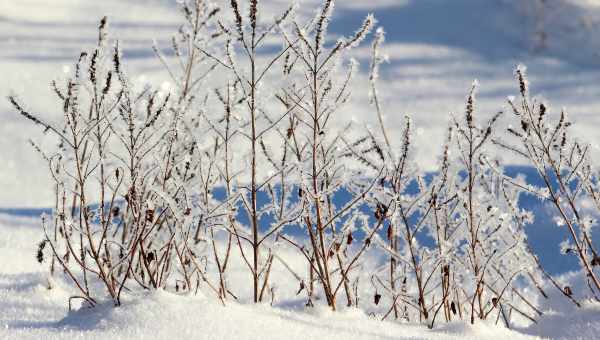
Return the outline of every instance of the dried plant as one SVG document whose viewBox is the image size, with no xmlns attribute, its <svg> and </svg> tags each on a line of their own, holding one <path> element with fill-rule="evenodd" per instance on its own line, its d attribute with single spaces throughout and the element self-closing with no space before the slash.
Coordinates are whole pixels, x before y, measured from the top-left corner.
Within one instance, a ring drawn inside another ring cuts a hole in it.
<svg viewBox="0 0 600 340">
<path fill-rule="evenodd" d="M 119 306 L 123 292 L 138 289 L 163 289 L 192 294 L 205 287 L 224 304 L 230 299 L 245 299 L 229 280 L 231 266 L 238 262 L 249 269 L 251 280 L 242 284 L 250 289 L 252 302 L 275 301 L 274 266 L 282 265 L 296 279 L 309 307 L 322 298 L 333 311 L 339 309 L 342 295 L 346 306 L 366 308 L 360 295 L 363 278 L 369 276 L 375 307 L 382 319 L 418 320 L 432 328 L 437 320 L 484 320 L 493 315 L 510 327 L 513 313 L 533 321 L 543 313 L 522 289 L 533 286 L 545 298 L 543 278 L 548 280 L 578 305 L 570 287 L 562 287 L 544 269 L 528 243 L 524 228 L 533 222 L 533 216 L 519 205 L 523 194 L 532 194 L 553 204 L 571 239 L 562 250 L 578 256 L 593 296 L 600 295 L 597 271 L 600 261 L 590 235 L 596 221 L 582 208 L 584 199 L 600 210 L 599 174 L 590 161 L 589 147 L 571 137 L 566 113 L 551 123 L 543 103 L 530 99 L 523 67 L 516 71 L 522 97 L 508 102 L 521 128 L 509 128 L 506 137 L 496 132 L 500 112 L 480 126 L 476 105 L 476 84 L 470 89 L 464 114 L 452 117 L 436 171 L 425 172 L 414 159 L 413 122 L 408 115 L 398 142 L 386 129 L 377 83 L 383 61 L 384 30 L 378 29 L 373 40 L 369 82 L 370 99 L 381 128 L 378 132 L 341 123 L 340 114 L 352 99 L 351 88 L 358 64 L 349 53 L 366 39 L 377 21 L 369 14 L 354 35 L 329 42 L 328 31 L 335 1 L 325 0 L 314 18 L 303 24 L 294 15 L 293 5 L 272 21 L 262 19 L 260 2 L 230 0 L 227 15 L 209 1 L 193 0 L 181 2 L 184 23 L 170 42 L 171 56 L 155 43 L 154 50 L 174 86 L 167 92 L 147 88 L 135 92 L 125 72 L 119 43 L 109 44 L 106 19 L 101 20 L 97 47 L 81 54 L 72 76 L 63 84 L 53 81 L 52 88 L 63 108 L 61 124 L 52 124 L 27 109 L 14 95 L 8 98 L 22 116 L 58 138 L 55 149 L 32 145 L 47 162 L 52 175 L 56 199 L 52 216 L 43 217 L 45 236 L 35 254 L 40 264 L 51 251 L 50 273 L 62 270 L 78 291 L 71 299 L 82 299 L 91 307 L 107 296 Z M 491 150 L 497 146 L 528 160 L 546 184 L 542 189 L 506 175 Z M 279 252 L 284 246 L 296 250 L 304 260 L 302 271 L 285 262 Z M 270 39 L 284 42 L 280 51 L 269 55 Z M 381 259 L 376 265 L 364 259 L 370 251 Z M 286 232 L 290 227 L 301 227 L 305 235 L 299 236 Z"/>
<path fill-rule="evenodd" d="M 597 210 L 597 176 L 589 155 L 590 147 L 574 138 L 570 128 L 571 124 L 564 109 L 557 120 L 551 120 L 546 104 L 542 101 L 530 98 L 529 89 L 525 67 L 519 66 L 515 72 L 519 87 L 520 98 L 509 98 L 509 107 L 519 123 L 518 128 L 508 127 L 505 138 L 496 140 L 496 144 L 527 161 L 536 171 L 544 184 L 541 188 L 525 183 L 512 181 L 513 185 L 525 192 L 552 204 L 557 214 L 555 221 L 560 226 L 566 227 L 570 240 L 563 242 L 561 251 L 566 255 L 574 254 L 578 259 L 592 294 L 597 299 L 600 292 L 600 283 L 595 267 L 600 265 L 598 253 L 592 239 L 592 232 L 597 220 L 581 204 L 587 200 L 594 202 L 594 206 Z M 572 294 L 565 287 L 560 290 L 572 300 Z"/>
<path fill-rule="evenodd" d="M 352 169 L 343 159 L 355 158 L 354 147 L 344 136 L 351 129 L 349 125 L 339 131 L 331 126 L 338 111 L 350 98 L 349 85 L 358 64 L 352 59 L 345 75 L 340 77 L 338 67 L 349 50 L 359 45 L 370 32 L 376 21 L 371 15 L 367 17 L 354 36 L 340 39 L 331 46 L 325 44 L 328 26 L 333 12 L 334 2 L 330 0 L 324 2 L 314 19 L 304 26 L 294 20 L 291 32 L 282 30 L 286 45 L 291 51 L 291 64 L 284 67 L 284 72 L 291 73 L 292 85 L 282 90 L 284 101 L 296 108 L 289 131 L 289 138 L 294 141 L 294 149 L 299 165 L 298 194 L 305 208 L 301 219 L 308 236 L 307 245 L 285 238 L 291 244 L 298 248 L 309 263 L 309 305 L 313 303 L 313 276 L 319 282 L 328 306 L 336 310 L 338 292 L 343 288 L 347 305 L 351 307 L 356 299 L 352 296 L 350 272 L 357 267 L 360 258 L 370 245 L 372 237 L 381 227 L 383 220 L 379 219 L 373 226 L 360 208 L 363 204 L 365 195 L 371 190 L 377 180 L 369 179 L 367 169 Z M 351 196 L 341 208 L 334 205 L 334 195 L 343 189 Z M 357 227 L 364 230 L 365 236 L 361 245 L 353 246 L 353 233 Z M 377 179 L 381 169 L 373 169 Z"/>
<path fill-rule="evenodd" d="M 385 236 L 377 239 L 382 249 L 390 255 L 388 267 L 379 268 L 373 276 L 374 287 L 388 293 L 391 306 L 384 315 L 385 320 L 392 312 L 395 318 L 411 319 L 412 311 L 417 313 L 419 320 L 433 326 L 440 310 L 448 322 L 455 318 L 486 319 L 495 309 L 509 325 L 505 307 L 531 319 L 530 315 L 512 304 L 512 300 L 517 297 L 539 315 L 539 310 L 520 293 L 515 283 L 521 278 L 529 278 L 544 297 L 546 293 L 541 289 L 536 276 L 543 269 L 529 247 L 523 226 L 532 222 L 532 213 L 520 210 L 518 203 L 519 193 L 510 187 L 499 164 L 491 159 L 486 148 L 491 145 L 494 127 L 501 113 L 494 115 L 485 126 L 479 126 L 475 118 L 475 82 L 468 97 L 464 119 L 452 118 L 439 167 L 431 179 L 411 162 L 411 121 L 407 116 L 400 151 L 396 153 L 385 137 L 387 133 L 382 118 L 382 109 L 375 94 L 378 66 L 381 61 L 379 49 L 383 39 L 381 30 L 374 45 L 371 81 L 372 100 L 377 112 L 386 147 L 378 146 L 377 138 L 371 135 L 370 149 L 364 150 L 363 154 L 373 150 L 387 169 L 376 190 L 371 205 L 382 216 L 389 219 Z M 427 234 L 433 241 L 433 245 L 427 246 L 421 243 Z M 389 280 L 380 279 L 384 273 Z M 388 200 L 394 204 L 385 205 Z"/>
</svg>

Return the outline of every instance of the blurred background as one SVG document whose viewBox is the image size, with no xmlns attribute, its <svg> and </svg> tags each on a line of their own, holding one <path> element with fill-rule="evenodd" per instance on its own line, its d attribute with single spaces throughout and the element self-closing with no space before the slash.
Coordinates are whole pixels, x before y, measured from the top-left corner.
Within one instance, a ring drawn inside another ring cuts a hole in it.
<svg viewBox="0 0 600 340">
<path fill-rule="evenodd" d="M 415 120 L 420 161 L 426 168 L 435 164 L 449 113 L 462 113 L 464 99 L 473 79 L 480 80 L 479 113 L 487 116 L 503 108 L 506 96 L 517 93 L 512 73 L 516 64 L 523 63 L 528 66 L 533 91 L 548 99 L 555 114 L 563 106 L 567 107 L 576 123 L 575 128 L 584 136 L 595 137 L 595 126 L 599 122 L 600 92 L 597 85 L 600 78 L 600 40 L 597 35 L 600 18 L 600 0 L 344 0 L 337 2 L 331 30 L 336 35 L 349 35 L 358 27 L 367 13 L 372 12 L 387 31 L 386 51 L 391 61 L 383 68 L 381 90 L 386 113 L 386 124 L 396 136 L 404 114 L 411 114 Z M 28 109 L 51 121 L 60 118 L 60 111 L 49 87 L 50 81 L 65 78 L 82 49 L 88 48 L 96 42 L 98 20 L 105 15 L 109 16 L 112 37 L 122 41 L 127 69 L 133 81 L 140 84 L 150 83 L 157 87 L 169 79 L 151 49 L 153 40 L 168 48 L 168 40 L 177 29 L 181 19 L 176 0 L 1 0 L 0 5 L 0 92 L 3 98 L 12 93 L 18 94 Z M 1 99 L 0 107 L 0 207 L 46 207 L 52 203 L 45 164 L 27 142 L 30 138 L 42 143 L 46 142 L 39 128 L 27 123 L 11 109 L 7 100 Z M 348 116 L 368 125 L 374 118 L 364 86 L 356 86 L 354 104 L 346 108 Z M 289 0 L 263 0 L 264 16 L 272 16 L 290 4 Z M 320 0 L 299 0 L 299 16 L 313 15 Z M 368 68 L 370 50 L 368 42 L 355 52 L 364 74 Z M 217 0 L 225 6 L 229 1 Z M 360 85 L 361 77 L 354 83 Z"/>
</svg>

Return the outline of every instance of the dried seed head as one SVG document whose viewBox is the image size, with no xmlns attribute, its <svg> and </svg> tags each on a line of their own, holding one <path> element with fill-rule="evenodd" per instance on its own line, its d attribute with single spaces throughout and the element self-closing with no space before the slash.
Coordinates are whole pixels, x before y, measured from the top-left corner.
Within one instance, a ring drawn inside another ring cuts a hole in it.
<svg viewBox="0 0 600 340">
<path fill-rule="evenodd" d="M 381 203 L 378 203 L 375 211 L 374 216 L 378 221 L 383 219 L 386 217 L 388 209 L 388 207 Z"/>
<path fill-rule="evenodd" d="M 99 46 L 103 44 L 104 41 L 106 41 L 107 33 L 108 20 L 106 16 L 104 16 L 101 20 L 99 26 L 99 31 L 98 44 Z"/>
<path fill-rule="evenodd" d="M 8 98 L 10 102 L 13 106 L 19 113 L 20 114 L 27 119 L 32 121 L 33 123 L 38 124 L 44 125 L 38 118 L 24 109 L 18 102 L 15 96 L 9 96 Z"/>
<path fill-rule="evenodd" d="M 152 209 L 148 209 L 145 214 L 145 218 L 147 222 L 153 222 L 154 218 L 154 210 Z"/>
<path fill-rule="evenodd" d="M 251 0 L 250 5 L 250 11 L 249 13 L 250 23 L 253 31 L 256 31 L 257 24 L 258 8 L 258 0 Z"/>
<path fill-rule="evenodd" d="M 528 92 L 528 83 L 526 75 L 526 67 L 523 65 L 518 65 L 515 71 L 515 74 L 520 86 L 520 92 L 523 97 L 526 97 Z"/>
<path fill-rule="evenodd" d="M 120 76 L 121 74 L 121 52 L 119 43 L 118 40 L 116 44 L 115 44 L 113 56 L 113 64 L 115 72 Z"/>
<path fill-rule="evenodd" d="M 96 72 L 97 74 L 97 64 L 99 55 L 99 51 L 97 48 L 92 55 L 92 57 L 90 61 L 89 72 L 89 78 L 91 83 L 95 85 L 97 81 Z"/>
<path fill-rule="evenodd" d="M 316 27 L 315 32 L 315 50 L 319 51 L 324 41 L 324 37 L 326 33 L 330 18 L 332 14 L 334 5 L 334 0 L 326 0 L 324 5 L 321 11 Z"/>
<path fill-rule="evenodd" d="M 295 10 L 297 5 L 296 4 L 292 4 L 287 10 L 283 12 L 281 16 L 277 17 L 275 20 L 275 25 L 278 26 L 288 18 L 294 11 Z"/>
<path fill-rule="evenodd" d="M 231 0 L 230 4 L 234 14 L 236 27 L 239 37 L 239 39 L 243 39 L 244 34 L 243 33 L 243 21 L 237 0 Z"/>
<path fill-rule="evenodd" d="M 529 128 L 529 123 L 527 121 L 523 120 L 521 120 L 521 127 L 523 131 L 527 132 Z"/>
<path fill-rule="evenodd" d="M 478 81 L 476 80 L 475 80 L 472 85 L 469 95 L 467 99 L 466 114 L 466 119 L 467 125 L 470 129 L 473 128 L 473 116 L 475 105 L 475 98 L 478 85 Z"/>
<path fill-rule="evenodd" d="M 42 240 L 38 245 L 36 256 L 37 262 L 41 264 L 44 260 L 44 252 L 43 252 L 46 245 L 47 240 Z"/>
<path fill-rule="evenodd" d="M 377 305 L 378 305 L 380 301 L 382 296 L 380 295 L 382 294 L 376 293 L 374 296 L 374 304 Z"/>
<path fill-rule="evenodd" d="M 109 92 L 112 84 L 112 71 L 109 71 L 107 74 L 105 85 L 102 92 L 105 96 Z"/>
<path fill-rule="evenodd" d="M 377 22 L 373 14 L 369 14 L 365 19 L 362 25 L 352 38 L 344 44 L 343 48 L 354 48 L 360 45 L 360 44 L 369 34 L 374 26 Z"/>
</svg>

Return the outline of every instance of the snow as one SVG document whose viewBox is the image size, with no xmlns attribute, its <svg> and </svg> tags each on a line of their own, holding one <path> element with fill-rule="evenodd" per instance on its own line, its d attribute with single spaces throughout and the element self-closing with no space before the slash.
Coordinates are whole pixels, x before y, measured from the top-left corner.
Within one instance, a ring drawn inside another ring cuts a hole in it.
<svg viewBox="0 0 600 340">
<path fill-rule="evenodd" d="M 349 36 L 360 24 L 369 10 L 387 30 L 385 52 L 390 62 L 382 66 L 378 89 L 384 105 L 386 124 L 393 140 L 400 140 L 403 114 L 411 114 L 416 127 L 417 160 L 426 167 L 434 164 L 440 153 L 449 113 L 463 112 L 465 97 L 475 77 L 481 84 L 477 102 L 479 114 L 488 116 L 504 108 L 506 97 L 518 92 L 512 72 L 518 63 L 526 64 L 533 92 L 548 99 L 554 112 L 564 106 L 568 108 L 579 135 L 595 143 L 596 154 L 600 153 L 597 140 L 600 100 L 597 82 L 600 77 L 600 41 L 595 24 L 600 20 L 600 0 L 557 0 L 561 15 L 553 14 L 547 19 L 553 23 L 548 49 L 541 52 L 532 51 L 531 22 L 516 0 L 343 0 L 336 3 L 336 13 L 329 29 L 335 34 Z M 379 322 L 369 315 L 369 308 L 332 313 L 324 307 L 302 308 L 303 301 L 295 296 L 297 286 L 279 286 L 275 307 L 228 301 L 226 307 L 210 296 L 182 296 L 162 291 L 129 293 L 121 307 L 115 308 L 108 302 L 93 309 L 83 307 L 67 312 L 67 301 L 73 292 L 66 279 L 59 276 L 49 281 L 46 266 L 35 262 L 36 246 L 42 235 L 38 217 L 15 217 L 0 213 L 0 339 L 231 339 L 282 339 L 340 338 L 355 339 L 526 339 L 530 338 L 591 339 L 600 337 L 600 306 L 586 303 L 580 310 L 549 286 L 550 299 L 540 302 L 545 313 L 536 324 L 519 326 L 517 330 L 508 330 L 501 325 L 478 323 L 473 326 L 463 323 L 440 324 L 433 331 L 414 323 Z M 2 97 L 13 92 L 19 94 L 34 111 L 51 120 L 59 118 L 59 109 L 48 86 L 51 80 L 64 77 L 81 50 L 94 44 L 98 19 L 109 14 L 112 35 L 123 40 L 128 71 L 139 86 L 151 81 L 167 91 L 169 79 L 152 53 L 152 40 L 165 44 L 181 20 L 172 0 L 4 0 L 0 4 L 0 91 Z M 0 100 L 0 207 L 49 207 L 52 200 L 46 166 L 26 141 L 31 138 L 44 142 L 48 139 L 16 115 L 5 100 Z M 368 91 L 359 85 L 354 89 L 356 102 L 345 108 L 347 116 L 361 123 L 376 124 L 374 110 L 369 108 Z M 244 296 L 250 296 L 242 283 L 249 278 L 247 271 L 238 262 L 228 275 L 233 287 Z M 356 79 L 356 84 L 366 84 L 370 52 L 367 43 L 353 52 L 361 64 L 361 72 Z M 583 275 L 571 273 L 561 277 L 561 284 L 573 286 L 575 292 L 585 290 L 585 283 L 577 280 Z M 269 16 L 288 5 L 288 0 L 263 0 Z M 311 15 L 319 0 L 302 0 L 301 15 Z M 273 273 L 276 282 L 290 282 L 290 274 L 279 266 Z M 293 267 L 301 267 L 304 260 L 291 253 L 283 255 Z M 559 252 L 552 243 L 551 252 Z"/>
<path fill-rule="evenodd" d="M 537 324 L 533 324 L 524 329 L 520 329 L 523 333 L 538 335 L 545 338 L 556 339 L 597 339 L 600 333 L 600 305 L 597 303 L 583 303 L 581 309 L 567 302 L 565 297 L 559 292 L 555 290 L 550 290 L 549 299 L 542 301 L 542 307 L 546 314 L 539 320 Z M 572 286 L 575 292 L 586 289 L 586 284 L 577 273 L 566 273 L 559 279 L 563 284 Z"/>
<path fill-rule="evenodd" d="M 585 305 L 581 310 L 573 310 L 567 313 L 566 312 L 550 314 L 541 319 L 538 324 L 530 327 L 528 331 L 530 333 L 539 335 L 546 338 L 561 339 L 592 339 L 597 338 L 600 333 L 600 322 L 598 321 L 600 317 L 600 307 L 597 304 L 593 305 Z"/>
<path fill-rule="evenodd" d="M 22 339 L 68 339 L 82 337 L 86 339 L 138 339 L 142 338 L 163 339 L 285 339 L 294 340 L 324 338 L 362 339 L 430 339 L 434 338 L 457 339 L 507 338 L 518 339 L 530 339 L 534 338 L 504 329 L 486 325 L 469 326 L 462 324 L 451 324 L 432 332 L 421 326 L 396 324 L 389 322 L 382 323 L 356 311 L 346 311 L 334 314 L 328 311 L 318 310 L 308 313 L 282 310 L 264 306 L 248 306 L 232 304 L 225 307 L 213 301 L 200 297 L 183 297 L 160 291 L 133 298 L 120 308 L 115 308 L 109 304 L 100 306 L 94 309 L 85 309 L 70 313 L 65 318 L 55 322 L 35 322 L 13 323 L 0 330 L 0 337 L 9 338 L 17 335 Z"/>
<path fill-rule="evenodd" d="M 111 302 L 102 303 L 94 308 L 80 307 L 74 300 L 74 310 L 68 311 L 67 302 L 73 291 L 64 278 L 57 276 L 51 281 L 52 289 L 48 289 L 47 266 L 38 264 L 34 257 L 39 231 L 37 219 L 12 217 L 0 214 L 0 257 L 2 264 L 0 275 L 0 339 L 198 339 L 298 339 L 335 338 L 350 339 L 525 339 L 593 339 L 600 330 L 600 306 L 587 304 L 581 311 L 570 306 L 563 297 L 554 293 L 544 306 L 548 313 L 535 324 L 515 330 L 510 330 L 491 321 L 471 325 L 463 322 L 441 323 L 432 330 L 421 324 L 375 320 L 366 310 L 347 308 L 335 313 L 322 304 L 310 309 L 303 307 L 304 301 L 295 297 L 297 287 L 283 286 L 277 289 L 281 296 L 272 308 L 269 304 L 256 305 L 246 302 L 227 301 L 225 307 L 216 298 L 202 294 L 186 296 L 163 291 L 145 292 L 133 292 L 125 296 L 122 306 L 114 307 Z M 241 290 L 247 274 L 239 263 L 233 270 L 230 280 L 235 290 Z M 275 268 L 275 276 L 285 275 L 282 268 Z M 581 276 L 572 274 L 563 278 L 567 281 Z M 302 262 L 300 258 L 288 258 L 293 262 Z M 281 276 L 276 281 L 286 282 Z"/>
<path fill-rule="evenodd" d="M 414 137 L 418 146 L 417 159 L 426 167 L 433 167 L 440 152 L 449 113 L 464 111 L 464 99 L 474 78 L 481 82 L 477 114 L 489 116 L 505 107 L 506 97 L 518 93 L 512 73 L 516 64 L 523 63 L 528 66 L 532 92 L 550 100 L 551 113 L 567 106 L 575 123 L 574 130 L 583 137 L 594 137 L 600 98 L 595 84 L 600 76 L 598 52 L 600 48 L 595 22 L 600 21 L 600 8 L 597 1 L 559 0 L 551 2 L 564 12 L 564 16 L 553 15 L 548 50 L 536 53 L 532 47 L 532 19 L 517 1 L 443 0 L 345 0 L 336 2 L 336 13 L 328 30 L 337 36 L 350 36 L 361 24 L 368 13 L 372 11 L 387 33 L 385 51 L 391 62 L 382 66 L 379 90 L 391 139 L 399 140 L 404 114 L 411 114 L 420 133 Z M 109 15 L 111 35 L 122 40 L 128 72 L 138 85 L 150 82 L 158 86 L 169 80 L 150 48 L 154 39 L 162 46 L 168 46 L 168 40 L 181 21 L 174 0 L 55 0 L 51 1 L 35 0 L 6 1 L 0 3 L 0 91 L 5 96 L 12 92 L 20 95 L 33 111 L 50 120 L 60 118 L 60 111 L 47 84 L 64 76 L 63 70 L 71 68 L 82 48 L 92 46 L 96 37 L 97 22 L 102 15 Z M 0 147 L 1 153 L 0 182 L 0 207 L 48 207 L 52 201 L 45 165 L 27 142 L 28 138 L 44 141 L 39 130 L 14 113 L 6 100 L 0 100 Z M 369 91 L 362 85 L 367 82 L 370 53 L 368 43 L 353 51 L 361 64 L 360 74 L 356 77 L 353 103 L 344 108 L 346 117 L 354 117 L 357 124 L 378 124 L 368 99 Z M 273 16 L 290 2 L 286 0 L 265 0 L 260 3 L 266 9 L 265 17 Z M 313 15 L 319 0 L 301 0 L 300 15 Z"/>
</svg>

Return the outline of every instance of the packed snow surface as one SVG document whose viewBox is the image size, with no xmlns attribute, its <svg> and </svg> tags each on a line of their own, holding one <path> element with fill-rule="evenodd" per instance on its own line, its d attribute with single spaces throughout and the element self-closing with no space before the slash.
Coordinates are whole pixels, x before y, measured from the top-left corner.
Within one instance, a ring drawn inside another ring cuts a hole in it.
<svg viewBox="0 0 600 340">
<path fill-rule="evenodd" d="M 335 314 L 327 310 L 318 309 L 308 312 L 301 312 L 271 308 L 267 306 L 248 306 L 232 304 L 225 307 L 205 298 L 177 296 L 169 293 L 158 291 L 126 302 L 122 307 L 114 308 L 110 303 L 93 309 L 85 309 L 70 313 L 63 319 L 51 321 L 8 322 L 4 329 L 0 330 L 0 336 L 7 339 L 17 337 L 25 339 L 69 339 L 81 337 L 88 339 L 286 339 L 294 340 L 315 339 L 434 339 L 438 338 L 451 339 L 474 339 L 490 338 L 532 339 L 536 337 L 524 335 L 501 328 L 480 324 L 473 326 L 462 324 L 450 324 L 433 331 L 428 330 L 421 325 L 398 324 L 373 320 L 359 311 L 346 311 Z M 28 290 L 32 294 L 46 294 L 42 290 Z"/>
</svg>

